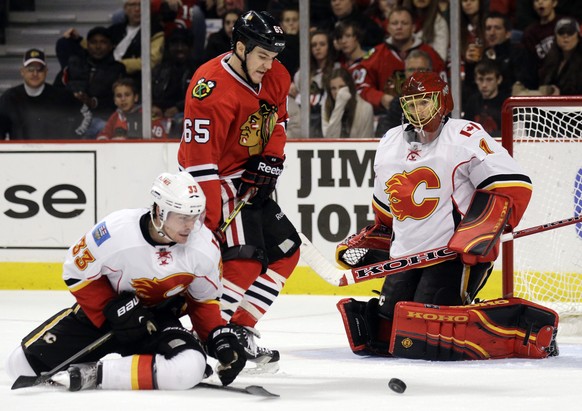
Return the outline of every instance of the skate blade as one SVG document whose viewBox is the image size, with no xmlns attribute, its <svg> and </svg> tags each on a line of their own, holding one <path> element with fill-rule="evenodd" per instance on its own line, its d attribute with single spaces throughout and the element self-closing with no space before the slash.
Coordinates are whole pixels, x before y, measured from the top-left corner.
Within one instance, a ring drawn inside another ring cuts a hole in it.
<svg viewBox="0 0 582 411">
<path fill-rule="evenodd" d="M 274 374 L 278 372 L 279 368 L 279 362 L 267 363 L 254 363 L 250 361 L 247 361 L 247 366 L 242 370 L 240 374 L 250 375 L 269 374 Z"/>
</svg>

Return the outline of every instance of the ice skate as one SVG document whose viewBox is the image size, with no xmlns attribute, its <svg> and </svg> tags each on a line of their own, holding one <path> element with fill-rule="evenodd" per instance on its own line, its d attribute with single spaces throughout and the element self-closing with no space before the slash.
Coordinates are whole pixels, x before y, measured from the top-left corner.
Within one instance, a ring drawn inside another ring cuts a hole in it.
<svg viewBox="0 0 582 411">
<path fill-rule="evenodd" d="M 278 364 L 280 357 L 279 351 L 258 346 L 255 340 L 255 337 L 260 338 L 260 333 L 255 329 L 251 327 L 246 327 L 240 326 L 236 333 L 240 343 L 244 347 L 247 359 L 247 361 L 256 364 L 254 367 L 246 367 L 243 372 L 248 374 L 261 373 L 273 373 L 277 372 L 279 368 L 279 364 Z"/>
<path fill-rule="evenodd" d="M 65 387 L 70 391 L 77 391 L 97 388 L 98 372 L 99 363 L 95 362 L 94 363 L 72 364 L 66 371 L 62 371 L 54 375 L 51 379 L 54 382 Z"/>
</svg>

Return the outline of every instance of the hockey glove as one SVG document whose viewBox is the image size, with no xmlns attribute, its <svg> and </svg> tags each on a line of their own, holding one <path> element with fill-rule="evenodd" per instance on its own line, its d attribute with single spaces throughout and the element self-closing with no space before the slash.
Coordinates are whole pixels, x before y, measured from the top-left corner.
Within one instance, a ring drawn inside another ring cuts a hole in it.
<svg viewBox="0 0 582 411">
<path fill-rule="evenodd" d="M 238 188 L 237 195 L 242 198 L 246 195 L 248 191 L 253 191 L 250 198 L 266 199 L 274 190 L 276 186 L 277 178 L 282 174 L 284 159 L 274 156 L 254 155 L 249 158 L 245 166 L 245 170 L 241 177 L 241 183 Z"/>
<path fill-rule="evenodd" d="M 138 297 L 132 293 L 125 291 L 106 305 L 103 311 L 104 316 L 108 321 L 117 340 L 124 344 L 135 342 L 156 331 L 157 327 L 155 323 L 154 316 L 152 312 L 142 304 Z"/>
<path fill-rule="evenodd" d="M 366 226 L 357 233 L 350 236 L 337 245 L 336 250 L 336 261 L 344 268 L 351 268 L 364 266 L 388 259 L 391 245 L 392 229 L 379 223 Z"/>
<path fill-rule="evenodd" d="M 243 347 L 239 342 L 236 332 L 236 326 L 230 325 L 225 325 L 216 328 L 210 332 L 207 342 L 207 348 L 208 354 L 217 359 L 220 363 L 217 368 L 218 375 L 223 385 L 230 385 L 246 365 L 246 355 Z"/>
</svg>

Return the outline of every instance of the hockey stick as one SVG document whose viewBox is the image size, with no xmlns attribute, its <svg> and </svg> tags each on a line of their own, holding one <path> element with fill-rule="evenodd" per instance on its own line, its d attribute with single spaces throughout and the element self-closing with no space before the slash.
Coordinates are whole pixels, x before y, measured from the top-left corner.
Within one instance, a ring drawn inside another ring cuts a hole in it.
<svg viewBox="0 0 582 411">
<path fill-rule="evenodd" d="M 225 391 L 247 394 L 265 397 L 270 398 L 276 398 L 280 397 L 280 395 L 267 391 L 263 386 L 252 385 L 242 388 L 227 386 L 218 385 L 207 383 L 201 382 L 194 387 L 214 389 Z"/>
<path fill-rule="evenodd" d="M 401 257 L 347 270 L 340 269 L 328 261 L 314 245 L 307 239 L 303 233 L 299 233 L 302 240 L 301 251 L 301 258 L 323 279 L 330 284 L 336 286 L 344 286 L 383 277 L 414 268 L 420 268 L 457 257 L 457 253 L 445 247 L 438 248 L 411 255 Z M 582 222 L 582 216 L 577 216 L 505 234 L 500 236 L 500 242 L 504 242 L 576 223 Z"/>
<path fill-rule="evenodd" d="M 25 388 L 39 385 L 47 382 L 57 373 L 78 359 L 99 347 L 106 342 L 113 336 L 113 332 L 111 331 L 101 337 L 58 365 L 48 372 L 43 373 L 39 376 L 19 376 L 11 387 L 12 390 L 21 388 Z"/>
<path fill-rule="evenodd" d="M 254 192 L 253 190 L 249 190 L 236 206 L 230 214 L 219 227 L 219 232 L 224 233 L 233 220 L 234 220 L 241 210 L 248 202 L 251 196 Z"/>
</svg>

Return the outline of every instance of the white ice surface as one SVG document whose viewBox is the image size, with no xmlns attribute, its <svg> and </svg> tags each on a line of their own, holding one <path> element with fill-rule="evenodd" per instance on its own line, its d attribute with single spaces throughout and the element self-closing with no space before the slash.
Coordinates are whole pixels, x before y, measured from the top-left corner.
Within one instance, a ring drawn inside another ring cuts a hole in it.
<svg viewBox="0 0 582 411">
<path fill-rule="evenodd" d="M 559 338 L 560 356 L 543 360 L 502 360 L 444 363 L 399 359 L 363 358 L 353 355 L 349 349 L 335 304 L 340 297 L 298 296 L 282 295 L 259 324 L 262 345 L 279 349 L 281 353 L 280 372 L 270 375 L 243 375 L 234 382 L 234 386 L 260 385 L 281 396 L 276 399 L 205 389 L 175 392 L 161 391 L 84 391 L 73 393 L 52 387 L 36 387 L 11 390 L 12 382 L 4 372 L 4 360 L 25 335 L 54 312 L 72 304 L 73 298 L 67 291 L 0 291 L 0 368 L 0 410 L 118 411 L 153 410 L 175 411 L 182 410 L 269 410 L 273 411 L 348 410 L 352 411 L 371 410 L 489 411 L 582 410 L 582 338 Z M 404 394 L 396 394 L 387 387 L 391 377 L 401 378 L 409 386 Z M 208 382 L 219 382 L 214 375 Z"/>
</svg>

